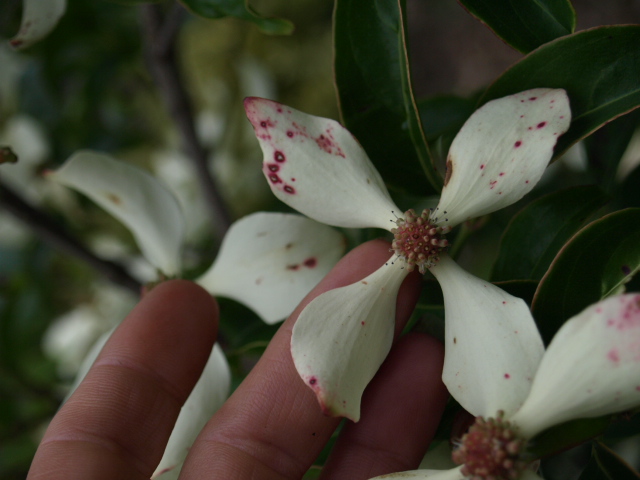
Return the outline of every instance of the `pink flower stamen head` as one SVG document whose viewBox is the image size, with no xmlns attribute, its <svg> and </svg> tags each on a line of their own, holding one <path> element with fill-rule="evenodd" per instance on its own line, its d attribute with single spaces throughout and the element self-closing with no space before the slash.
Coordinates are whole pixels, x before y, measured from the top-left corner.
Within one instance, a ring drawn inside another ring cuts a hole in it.
<svg viewBox="0 0 640 480">
<path fill-rule="evenodd" d="M 460 445 L 452 454 L 453 461 L 463 465 L 461 472 L 465 477 L 471 480 L 514 480 L 520 478 L 523 471 L 529 463 L 521 459 L 521 454 L 526 443 L 524 439 L 518 437 L 515 428 L 511 426 L 510 422 L 503 419 L 505 412 L 498 412 L 497 418 L 487 418 L 477 417 L 474 423 L 460 441 Z"/>
<path fill-rule="evenodd" d="M 400 218 L 396 220 L 397 228 L 390 229 L 394 236 L 392 244 L 392 251 L 405 262 L 409 271 L 413 271 L 417 265 L 421 274 L 425 274 L 426 270 L 438 261 L 438 256 L 449 244 L 443 235 L 450 231 L 450 227 L 438 227 L 429 221 L 430 210 L 425 210 L 418 216 L 414 210 L 410 209 Z"/>
</svg>

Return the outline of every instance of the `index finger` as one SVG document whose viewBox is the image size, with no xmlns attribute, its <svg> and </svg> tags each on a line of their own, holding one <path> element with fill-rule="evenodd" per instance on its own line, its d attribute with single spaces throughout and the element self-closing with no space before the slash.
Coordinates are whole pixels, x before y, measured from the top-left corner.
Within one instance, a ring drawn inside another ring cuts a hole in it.
<svg viewBox="0 0 640 480">
<path fill-rule="evenodd" d="M 341 420 L 324 416 L 312 391 L 300 378 L 293 364 L 290 351 L 291 330 L 299 313 L 314 298 L 328 290 L 353 283 L 363 278 L 388 260 L 389 244 L 382 241 L 371 241 L 355 249 L 342 259 L 330 273 L 307 297 L 278 331 L 257 365 L 228 401 L 216 414 L 203 430 L 191 450 L 182 472 L 182 478 L 244 478 L 277 479 L 300 478 L 314 461 Z M 396 312 L 397 328 L 402 328 L 410 316 L 419 294 L 420 276 L 410 274 L 402 285 L 398 296 Z"/>
<path fill-rule="evenodd" d="M 217 330 L 217 304 L 205 290 L 193 283 L 181 280 L 174 280 L 160 284 L 144 297 L 113 334 L 82 383 L 53 419 L 37 451 L 29 473 L 29 479 L 111 479 L 116 478 L 149 479 L 160 459 L 180 409 L 200 375 L 212 348 Z"/>
</svg>

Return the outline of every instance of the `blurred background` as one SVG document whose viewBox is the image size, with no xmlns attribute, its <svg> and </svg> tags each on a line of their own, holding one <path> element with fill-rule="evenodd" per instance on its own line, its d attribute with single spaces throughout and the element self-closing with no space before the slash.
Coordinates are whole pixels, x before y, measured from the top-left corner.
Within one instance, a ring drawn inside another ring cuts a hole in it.
<svg viewBox="0 0 640 480">
<path fill-rule="evenodd" d="M 220 240 L 193 167 L 183 148 L 184 117 L 166 107 L 166 93 L 156 84 L 148 18 L 139 6 L 100 0 L 69 0 L 65 15 L 48 38 L 18 53 L 7 45 L 19 28 L 22 9 L 21 0 L 2 0 L 0 16 L 0 146 L 9 145 L 20 161 L 0 166 L 0 475 L 2 479 L 24 478 L 41 434 L 63 398 L 84 356 L 97 337 L 118 323 L 137 300 L 137 284 L 154 279 L 154 271 L 141 257 L 129 232 L 91 202 L 46 181 L 42 174 L 61 165 L 71 154 L 82 149 L 99 150 L 148 169 L 177 193 L 187 217 L 189 234 L 185 257 L 187 279 L 201 273 L 215 257 Z M 286 210 L 271 194 L 261 172 L 261 154 L 241 102 L 246 95 L 269 97 L 311 114 L 339 118 L 332 78 L 332 0 L 256 0 L 251 3 L 260 14 L 289 19 L 296 27 L 291 36 L 268 36 L 251 23 L 235 19 L 206 20 L 191 15 L 165 2 L 156 7 L 176 17 L 175 64 L 192 111 L 187 112 L 230 216 L 235 219 L 258 210 Z M 417 98 L 449 94 L 472 97 L 521 57 L 452 0 L 407 0 L 413 81 Z M 237 386 L 257 359 L 277 326 L 266 326 L 249 309 L 223 298 L 222 340 Z M 579 30 L 602 24 L 640 23 L 640 0 L 574 0 Z M 481 275 L 492 261 L 500 226 L 484 233 L 466 257 L 469 268 Z M 561 168 L 580 169 L 580 154 Z M 548 181 L 562 181 L 562 174 Z"/>
</svg>

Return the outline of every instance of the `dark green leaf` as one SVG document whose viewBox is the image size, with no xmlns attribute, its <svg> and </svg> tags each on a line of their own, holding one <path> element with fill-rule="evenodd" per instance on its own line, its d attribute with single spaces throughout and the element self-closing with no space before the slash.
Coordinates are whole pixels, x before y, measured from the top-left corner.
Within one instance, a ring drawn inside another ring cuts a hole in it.
<svg viewBox="0 0 640 480">
<path fill-rule="evenodd" d="M 532 439 L 527 446 L 527 450 L 535 458 L 545 457 L 562 451 L 568 448 L 582 443 L 602 433 L 610 423 L 611 415 L 587 419 L 580 419 L 566 422 L 546 430 L 541 433 Z"/>
<path fill-rule="evenodd" d="M 603 444 L 599 442 L 594 442 L 591 460 L 578 480 L 636 480 L 640 479 L 640 475 L 613 451 Z"/>
<path fill-rule="evenodd" d="M 523 53 L 527 53 L 536 48 L 559 37 L 573 33 L 576 21 L 575 12 L 569 0 L 520 0 L 516 2 L 509 0 L 493 0 L 489 3 L 485 0 L 458 0 L 462 5 L 473 15 L 485 24 L 507 43 Z"/>
<path fill-rule="evenodd" d="M 423 128 L 427 141 L 432 141 L 443 135 L 455 135 L 460 129 L 464 123 L 475 110 L 476 99 L 470 99 L 453 96 L 439 96 L 426 99 L 421 99 L 418 103 L 418 107 Z"/>
<path fill-rule="evenodd" d="M 343 123 L 358 139 L 389 186 L 395 190 L 423 195 L 436 193 L 435 187 L 441 184 L 432 166 L 428 149 L 420 124 L 420 119 L 411 89 L 406 46 L 406 27 L 404 19 L 404 0 L 337 0 L 334 19 L 335 75 Z"/>
<path fill-rule="evenodd" d="M 529 279 L 540 280 L 562 246 L 583 226 L 587 219 L 608 201 L 607 196 L 597 186 L 583 186 L 564 190 L 547 195 L 530 203 L 512 219 L 502 237 L 498 256 L 493 268 L 492 281 L 515 279 Z"/>
<path fill-rule="evenodd" d="M 625 179 L 622 184 L 620 191 L 621 197 L 621 201 L 625 203 L 626 205 L 634 207 L 640 207 L 640 188 L 637 187 L 640 185 L 640 166 L 632 171 Z"/>
<path fill-rule="evenodd" d="M 255 23 L 264 33 L 286 35 L 293 33 L 293 24 L 287 20 L 264 17 L 260 15 L 249 5 L 248 0 L 181 0 L 179 1 L 193 13 L 206 18 L 217 19 L 227 17 L 234 17 Z"/>
<path fill-rule="evenodd" d="M 564 322 L 581 311 L 589 305 L 618 292 L 623 286 L 640 268 L 640 209 L 631 208 L 610 214 L 589 224 L 577 233 L 562 249 L 553 261 L 548 271 L 540 283 L 533 302 L 532 311 L 544 339 L 548 343 L 553 335 Z"/>
<path fill-rule="evenodd" d="M 556 159 L 573 144 L 615 118 L 640 106 L 640 25 L 606 26 L 579 32 L 559 39 L 543 46 L 528 55 L 505 72 L 484 94 L 481 103 L 535 87 L 562 88 L 568 92 L 571 101 L 572 123 L 569 131 L 559 139 L 555 152 Z"/>
<path fill-rule="evenodd" d="M 620 161 L 628 146 L 630 141 L 640 122 L 640 108 L 607 124 L 585 140 L 589 169 L 594 181 L 600 185 L 608 192 L 614 192 L 616 187 L 616 176 Z M 621 205 L 622 208 L 633 205 Z"/>
</svg>

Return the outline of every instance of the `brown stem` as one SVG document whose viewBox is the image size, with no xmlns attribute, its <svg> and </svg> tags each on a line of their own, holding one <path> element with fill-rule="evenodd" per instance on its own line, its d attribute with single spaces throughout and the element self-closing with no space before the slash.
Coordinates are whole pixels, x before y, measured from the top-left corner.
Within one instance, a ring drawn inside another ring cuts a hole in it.
<svg viewBox="0 0 640 480">
<path fill-rule="evenodd" d="M 82 244 L 53 219 L 27 202 L 18 194 L 0 180 L 0 205 L 26 224 L 37 234 L 47 241 L 53 244 L 68 254 L 74 256 L 87 263 L 112 281 L 132 291 L 135 295 L 139 295 L 141 291 L 141 283 L 135 279 L 121 266 L 115 263 L 99 258 Z"/>
<path fill-rule="evenodd" d="M 218 238 L 222 238 L 231 224 L 231 217 L 217 186 L 209 170 L 208 163 L 209 153 L 200 142 L 197 136 L 193 119 L 193 110 L 180 73 L 175 45 L 175 39 L 183 18 L 184 10 L 177 4 L 165 15 L 161 6 L 157 4 L 143 4 L 140 9 L 145 56 L 151 72 L 163 98 L 167 109 L 181 136 L 183 148 L 193 164 L 208 206 L 215 233 Z"/>
</svg>

